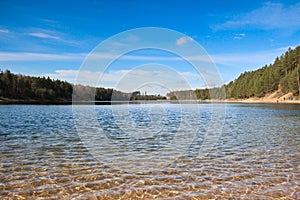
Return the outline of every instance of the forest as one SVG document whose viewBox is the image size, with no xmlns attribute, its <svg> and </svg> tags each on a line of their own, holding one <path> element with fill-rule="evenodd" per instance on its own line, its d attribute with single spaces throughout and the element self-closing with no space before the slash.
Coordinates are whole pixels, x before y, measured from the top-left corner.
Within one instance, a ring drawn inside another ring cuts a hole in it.
<svg viewBox="0 0 300 200">
<path fill-rule="evenodd" d="M 54 100 L 59 101 L 68 101 L 72 99 L 72 92 L 73 90 L 72 85 L 64 81 L 56 80 L 51 80 L 48 76 L 48 78 L 42 77 L 44 78 L 12 74 L 9 70 L 4 71 L 0 71 L 0 97 L 7 99 L 22 100 L 46 100 L 50 101 Z"/>
<path fill-rule="evenodd" d="M 289 48 L 286 52 L 279 57 L 276 58 L 273 64 L 263 66 L 263 67 L 256 70 L 242 73 L 238 78 L 225 85 L 220 88 L 201 89 L 197 89 L 193 91 L 189 90 L 181 91 L 176 91 L 168 93 L 167 96 L 171 99 L 187 99 L 191 97 L 191 92 L 194 92 L 194 96 L 198 99 L 202 100 L 224 98 L 225 95 L 216 95 L 217 92 L 221 93 L 225 90 L 226 98 L 238 98 L 263 97 L 267 94 L 271 93 L 280 89 L 282 93 L 286 93 L 291 92 L 296 96 L 300 97 L 300 45 L 294 49 Z"/>
<path fill-rule="evenodd" d="M 285 53 L 275 59 L 274 63 L 256 70 L 242 73 L 237 79 L 219 88 L 212 88 L 178 91 L 174 91 L 167 94 L 167 95 L 171 100 L 182 99 L 195 99 L 204 100 L 211 99 L 238 98 L 263 97 L 267 94 L 278 90 L 279 89 L 284 93 L 292 92 L 296 96 L 300 97 L 300 45 L 294 49 L 289 48 Z M 72 97 L 74 85 L 65 81 L 57 80 L 53 80 L 48 77 L 38 77 L 26 76 L 12 73 L 8 70 L 4 71 L 0 71 L 0 99 L 8 101 L 11 100 L 22 100 L 26 101 L 30 100 L 39 101 L 72 101 Z M 100 87 L 94 88 L 87 86 L 75 85 L 81 91 L 95 90 L 95 100 L 98 101 L 125 100 L 162 100 L 167 98 L 159 95 L 141 95 L 140 91 L 135 91 L 131 93 L 126 93 L 112 89 L 102 88 Z"/>
<path fill-rule="evenodd" d="M 65 81 L 57 80 L 53 80 L 48 77 L 38 77 L 26 76 L 12 73 L 8 70 L 2 71 L 0 69 L 0 99 L 3 102 L 17 101 L 26 102 L 36 102 L 34 101 L 43 102 L 71 102 L 72 100 L 73 88 L 76 87 L 77 91 L 85 92 L 86 91 L 89 95 L 91 90 L 95 93 L 95 101 L 106 101 L 117 100 L 121 101 L 146 100 L 151 100 L 166 99 L 165 97 L 158 95 L 143 95 L 138 91 L 131 93 L 126 93 L 112 89 L 108 88 L 108 89 L 99 87 L 95 88 L 89 86 L 75 85 L 69 83 Z"/>
<path fill-rule="evenodd" d="M 235 80 L 231 82 L 225 86 L 226 90 L 227 98 L 241 98 L 258 97 L 262 97 L 279 89 L 284 93 L 292 92 L 295 96 L 299 96 L 300 80 L 299 81 L 300 67 L 300 45 L 294 49 L 289 48 L 284 54 L 276 58 L 273 64 L 267 65 L 257 70 L 243 73 Z"/>
</svg>

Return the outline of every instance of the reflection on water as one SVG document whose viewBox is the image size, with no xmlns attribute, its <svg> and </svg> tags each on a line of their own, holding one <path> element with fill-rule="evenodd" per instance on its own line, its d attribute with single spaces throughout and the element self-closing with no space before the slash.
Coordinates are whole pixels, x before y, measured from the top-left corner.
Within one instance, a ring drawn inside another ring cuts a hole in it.
<svg viewBox="0 0 300 200">
<path fill-rule="evenodd" d="M 191 126 L 186 127 L 187 131 L 194 128 L 197 132 L 197 137 L 190 146 L 186 154 L 173 165 L 168 165 L 162 169 L 154 171 L 130 172 L 112 168 L 109 163 L 104 163 L 94 159 L 82 143 L 75 129 L 71 106 L 41 106 L 19 105 L 0 105 L 0 199 L 24 199 L 41 197 L 46 199 L 53 198 L 99 199 L 160 198 L 206 199 L 211 198 L 228 199 L 232 198 L 263 199 L 279 198 L 294 199 L 300 199 L 300 155 L 299 151 L 300 141 L 300 105 L 255 105 L 227 104 L 225 122 L 222 135 L 218 138 L 217 142 L 206 155 L 199 154 L 199 146 L 205 135 L 211 104 L 203 104 L 191 114 Z M 108 121 L 115 120 L 106 116 L 111 107 L 107 106 L 96 106 L 96 112 L 102 127 L 108 130 L 109 137 L 115 137 L 118 128 Z M 147 126 L 152 123 L 143 105 L 130 105 L 133 109 L 132 121 L 142 130 L 143 126 Z M 177 130 L 180 115 L 173 114 L 179 111 L 176 105 L 168 106 L 167 112 L 170 116 L 163 122 Z M 143 145 L 137 145 L 131 148 L 138 148 L 142 149 Z M 170 140 L 171 136 L 166 136 L 166 141 Z M 146 146 L 151 149 L 151 144 Z M 226 106 L 222 104 L 217 106 Z"/>
</svg>

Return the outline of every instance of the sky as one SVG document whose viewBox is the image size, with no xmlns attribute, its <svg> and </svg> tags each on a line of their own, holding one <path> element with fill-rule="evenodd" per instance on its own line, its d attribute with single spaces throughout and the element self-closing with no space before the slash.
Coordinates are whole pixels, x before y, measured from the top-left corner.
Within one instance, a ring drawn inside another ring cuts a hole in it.
<svg viewBox="0 0 300 200">
<path fill-rule="evenodd" d="M 59 1 L 1 0 L 0 5 L 0 70 L 8 69 L 17 74 L 40 76 L 48 76 L 54 79 L 66 80 L 73 83 L 79 83 L 76 79 L 78 72 L 83 73 L 87 81 L 81 84 L 90 84 L 89 80 L 99 80 L 96 86 L 118 88 L 122 82 L 122 90 L 126 90 L 125 85 L 135 85 L 129 87 L 154 93 L 160 91 L 155 87 L 164 87 L 182 89 L 189 89 L 181 82 L 187 82 L 191 89 L 202 88 L 209 85 L 203 74 L 199 73 L 191 64 L 171 53 L 158 50 L 143 50 L 130 52 L 111 63 L 109 67 L 104 69 L 84 70 L 83 66 L 91 52 L 95 51 L 105 41 L 123 32 L 145 27 L 156 27 L 171 30 L 184 34 L 182 37 L 162 37 L 174 43 L 175 48 L 180 47 L 186 51 L 190 51 L 188 43 L 197 43 L 205 50 L 199 54 L 207 54 L 212 60 L 223 82 L 227 83 L 235 79 L 243 72 L 257 69 L 271 63 L 290 47 L 294 48 L 299 45 L 300 37 L 300 1 L 290 0 L 269 1 L 247 0 L 243 1 L 231 0 L 154 0 L 150 1 L 142 0 L 113 0 Z M 140 35 L 128 34 L 120 40 L 114 40 L 114 49 L 126 45 L 142 45 L 143 39 Z M 109 59 L 114 56 L 108 55 L 112 52 L 107 50 L 97 59 Z M 161 82 L 165 79 L 173 80 L 169 82 Z M 170 76 L 173 72 L 180 76 Z M 148 80 L 142 84 L 141 80 Z M 145 85 L 151 85 L 148 89 Z"/>
</svg>

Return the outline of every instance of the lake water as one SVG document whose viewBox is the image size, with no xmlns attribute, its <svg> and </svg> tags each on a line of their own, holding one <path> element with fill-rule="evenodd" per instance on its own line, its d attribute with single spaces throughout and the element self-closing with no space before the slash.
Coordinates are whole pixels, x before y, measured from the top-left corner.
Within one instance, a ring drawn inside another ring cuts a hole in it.
<svg viewBox="0 0 300 200">
<path fill-rule="evenodd" d="M 81 105 L 72 110 L 72 106 L 10 105 L 0 105 L 0 199 L 70 199 L 125 199 L 134 198 L 207 199 L 211 198 L 224 199 L 270 199 L 275 198 L 300 199 L 300 105 L 258 104 L 167 104 L 98 105 L 94 106 Z"/>
</svg>

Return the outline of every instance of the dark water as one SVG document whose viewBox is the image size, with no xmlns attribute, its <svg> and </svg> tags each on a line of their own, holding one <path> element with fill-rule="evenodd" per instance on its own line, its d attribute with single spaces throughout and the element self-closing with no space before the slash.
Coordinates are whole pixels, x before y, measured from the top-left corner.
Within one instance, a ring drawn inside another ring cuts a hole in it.
<svg viewBox="0 0 300 200">
<path fill-rule="evenodd" d="M 300 105 L 220 104 L 201 104 L 196 108 L 189 104 L 185 110 L 179 104 L 146 104 L 144 105 L 114 105 L 113 110 L 110 105 L 95 106 L 95 114 L 98 124 L 102 129 L 102 138 L 107 138 L 108 142 L 105 146 L 98 137 L 100 133 L 95 131 L 88 107 L 81 105 L 82 119 L 74 119 L 72 106 L 7 105 L 0 105 L 0 199 L 134 199 L 138 198 L 187 199 L 277 199 L 300 199 Z M 86 128 L 74 126 L 77 122 L 84 124 Z M 220 131 L 208 140 L 209 134 Z M 86 135 L 90 140 L 84 140 Z"/>
</svg>

